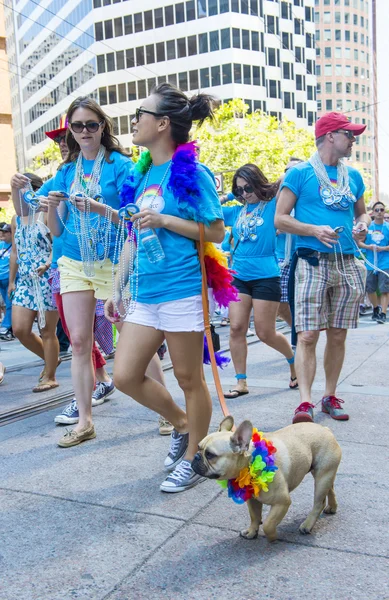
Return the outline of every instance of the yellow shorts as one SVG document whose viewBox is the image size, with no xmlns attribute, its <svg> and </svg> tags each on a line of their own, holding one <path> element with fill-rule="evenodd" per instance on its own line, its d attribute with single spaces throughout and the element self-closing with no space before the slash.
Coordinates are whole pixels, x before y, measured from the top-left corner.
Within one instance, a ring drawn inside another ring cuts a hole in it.
<svg viewBox="0 0 389 600">
<path fill-rule="evenodd" d="M 107 258 L 103 264 L 95 262 L 95 273 L 94 277 L 88 277 L 85 273 L 83 267 L 82 262 L 63 256 L 58 260 L 58 266 L 60 274 L 60 288 L 61 294 L 72 292 L 86 291 L 93 290 L 96 299 L 106 300 L 111 297 L 113 292 L 112 287 L 112 262 Z"/>
</svg>

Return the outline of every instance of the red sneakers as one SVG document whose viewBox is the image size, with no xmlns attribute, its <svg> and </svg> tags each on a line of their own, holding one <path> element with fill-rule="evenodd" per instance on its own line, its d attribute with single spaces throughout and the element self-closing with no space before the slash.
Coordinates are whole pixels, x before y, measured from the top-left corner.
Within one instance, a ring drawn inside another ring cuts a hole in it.
<svg viewBox="0 0 389 600">
<path fill-rule="evenodd" d="M 348 420 L 349 416 L 340 405 L 345 402 L 344 401 L 334 396 L 328 396 L 322 398 L 322 412 L 329 414 L 333 419 L 338 420 Z"/>
<path fill-rule="evenodd" d="M 302 422 L 313 422 L 313 413 L 314 405 L 308 402 L 303 402 L 296 408 L 292 423 L 294 424 Z"/>
</svg>

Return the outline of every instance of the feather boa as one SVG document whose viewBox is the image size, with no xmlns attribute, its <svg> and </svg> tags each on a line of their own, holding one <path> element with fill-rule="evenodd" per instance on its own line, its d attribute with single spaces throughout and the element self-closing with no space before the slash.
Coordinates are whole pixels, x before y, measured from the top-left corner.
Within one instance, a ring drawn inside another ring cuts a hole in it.
<svg viewBox="0 0 389 600">
<path fill-rule="evenodd" d="M 198 151 L 195 141 L 178 146 L 172 158 L 171 167 L 171 173 L 167 185 L 177 201 L 179 210 L 183 218 L 203 223 L 207 226 L 211 223 L 207 217 L 207 210 L 198 184 L 196 175 L 199 163 L 197 159 Z M 231 301 L 239 301 L 238 292 L 232 285 L 232 275 L 228 268 L 227 260 L 221 251 L 216 248 L 212 243 L 206 241 L 204 250 L 208 285 L 213 291 L 213 295 L 217 304 L 227 308 Z M 146 151 L 141 154 L 139 161 L 135 164 L 125 182 L 120 193 L 121 201 L 121 207 L 135 202 L 137 189 L 152 163 L 150 152 Z M 227 360 L 222 357 L 218 357 L 219 366 Z M 206 347 L 205 352 L 209 358 L 209 351 Z"/>
</svg>

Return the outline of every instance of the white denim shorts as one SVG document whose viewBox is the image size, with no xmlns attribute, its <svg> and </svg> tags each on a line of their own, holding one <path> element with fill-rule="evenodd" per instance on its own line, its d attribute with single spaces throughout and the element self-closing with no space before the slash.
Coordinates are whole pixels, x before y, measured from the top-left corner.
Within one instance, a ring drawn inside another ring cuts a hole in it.
<svg viewBox="0 0 389 600">
<path fill-rule="evenodd" d="M 204 324 L 202 300 L 201 294 L 177 300 L 153 304 L 137 302 L 135 310 L 132 314 L 127 315 L 125 322 L 133 323 L 146 326 L 152 327 L 158 330 L 169 332 L 199 332 L 204 331 Z"/>
</svg>

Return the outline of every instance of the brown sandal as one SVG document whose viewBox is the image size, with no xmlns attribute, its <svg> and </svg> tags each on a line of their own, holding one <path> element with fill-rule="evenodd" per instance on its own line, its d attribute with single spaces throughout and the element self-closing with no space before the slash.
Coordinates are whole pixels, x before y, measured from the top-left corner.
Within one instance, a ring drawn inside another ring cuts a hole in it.
<svg viewBox="0 0 389 600">
<path fill-rule="evenodd" d="M 45 382 L 41 382 L 31 390 L 33 391 L 31 392 L 38 393 L 48 391 L 55 388 L 59 387 L 59 383 L 58 382 L 52 383 Z"/>
</svg>

